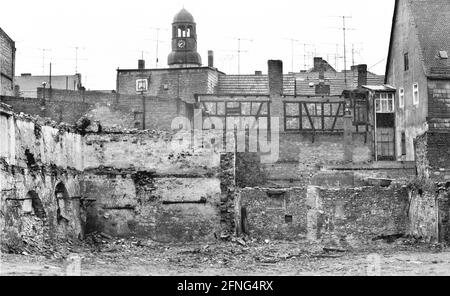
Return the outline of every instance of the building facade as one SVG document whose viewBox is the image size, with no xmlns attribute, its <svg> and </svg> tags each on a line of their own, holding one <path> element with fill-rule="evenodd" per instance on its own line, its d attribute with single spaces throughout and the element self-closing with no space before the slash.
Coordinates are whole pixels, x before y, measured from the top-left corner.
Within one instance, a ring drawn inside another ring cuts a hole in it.
<svg viewBox="0 0 450 296">
<path fill-rule="evenodd" d="M 426 133 L 432 131 L 444 131 L 450 129 L 450 63 L 448 56 L 450 49 L 450 27 L 448 21 L 450 17 L 450 2 L 443 0 L 397 0 L 395 5 L 386 72 L 386 83 L 397 89 L 395 106 L 396 110 L 396 159 L 401 160 L 412 160 L 416 159 L 415 141 Z"/>
<path fill-rule="evenodd" d="M 42 88 L 45 83 L 45 88 L 50 88 L 64 90 L 70 90 L 74 91 L 81 90 L 82 88 L 81 74 L 78 73 L 74 75 L 52 75 L 51 77 L 48 75 L 32 75 L 29 73 L 22 73 L 21 75 L 15 77 L 15 82 L 17 90 L 17 95 L 23 97 L 34 98 L 38 98 L 38 88 Z"/>
<path fill-rule="evenodd" d="M 168 68 L 146 69 L 144 60 L 139 60 L 138 69 L 117 69 L 117 79 L 116 92 L 120 95 L 132 95 L 141 97 L 142 103 L 136 114 L 138 121 L 142 123 L 140 127 L 144 129 L 157 129 L 170 130 L 172 122 L 177 116 L 192 118 L 195 99 L 193 94 L 200 93 L 211 93 L 215 92 L 219 75 L 224 74 L 215 68 L 211 57 L 207 66 L 202 66 L 200 55 L 197 51 L 197 41 L 196 24 L 193 17 L 185 8 L 175 15 L 172 25 L 172 51 L 168 57 Z M 139 89 L 140 85 L 144 86 L 144 89 Z"/>
<path fill-rule="evenodd" d="M 14 41 L 0 28 L 0 95 L 12 95 L 14 92 L 14 86 L 15 64 L 15 54 L 16 50 Z"/>
</svg>

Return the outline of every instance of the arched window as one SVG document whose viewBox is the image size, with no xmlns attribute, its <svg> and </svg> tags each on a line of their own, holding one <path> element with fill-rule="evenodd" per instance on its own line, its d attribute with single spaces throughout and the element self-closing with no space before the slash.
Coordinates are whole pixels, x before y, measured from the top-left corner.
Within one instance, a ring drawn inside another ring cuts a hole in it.
<svg viewBox="0 0 450 296">
<path fill-rule="evenodd" d="M 35 191 L 29 191 L 26 196 L 25 200 L 23 201 L 22 208 L 23 213 L 26 213 L 33 214 L 39 218 L 42 219 L 46 218 L 46 213 L 42 203 L 38 195 Z"/>
<path fill-rule="evenodd" d="M 177 31 L 177 37 L 182 37 L 182 31 L 180 27 L 179 27 Z"/>
<path fill-rule="evenodd" d="M 194 35 L 193 27 L 192 26 L 188 26 L 187 30 L 188 34 L 187 32 L 188 36 L 186 37 L 193 37 Z"/>
<path fill-rule="evenodd" d="M 186 37 L 191 37 L 191 28 L 189 27 L 188 26 L 187 31 Z"/>
</svg>

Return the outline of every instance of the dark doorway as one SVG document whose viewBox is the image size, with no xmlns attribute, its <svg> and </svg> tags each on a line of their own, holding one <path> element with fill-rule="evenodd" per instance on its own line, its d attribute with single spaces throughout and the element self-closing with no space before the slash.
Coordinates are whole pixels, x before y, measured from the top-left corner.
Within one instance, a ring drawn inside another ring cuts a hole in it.
<svg viewBox="0 0 450 296">
<path fill-rule="evenodd" d="M 69 218 L 68 212 L 69 214 L 69 204 L 70 202 L 69 195 L 65 186 L 63 182 L 59 182 L 55 189 L 55 194 L 57 205 L 57 220 L 58 224 L 63 221 L 67 222 L 69 221 L 68 216 Z"/>
</svg>

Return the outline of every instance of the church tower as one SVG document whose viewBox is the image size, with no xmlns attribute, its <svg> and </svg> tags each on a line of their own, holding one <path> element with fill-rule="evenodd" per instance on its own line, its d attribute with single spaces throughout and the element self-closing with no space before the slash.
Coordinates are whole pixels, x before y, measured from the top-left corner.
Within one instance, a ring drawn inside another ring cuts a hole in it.
<svg viewBox="0 0 450 296">
<path fill-rule="evenodd" d="M 192 15 L 184 8 L 174 16 L 172 27 L 172 51 L 168 57 L 168 65 L 172 68 L 178 68 L 197 67 L 201 66 L 201 58 L 197 51 L 197 43 L 196 24 Z"/>
</svg>

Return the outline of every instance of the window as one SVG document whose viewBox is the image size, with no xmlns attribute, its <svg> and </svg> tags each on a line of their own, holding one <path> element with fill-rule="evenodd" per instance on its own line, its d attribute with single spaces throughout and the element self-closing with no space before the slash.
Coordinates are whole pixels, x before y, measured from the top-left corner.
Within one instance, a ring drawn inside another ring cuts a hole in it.
<svg viewBox="0 0 450 296">
<path fill-rule="evenodd" d="M 144 92 L 148 90 L 148 83 L 147 79 L 137 79 L 136 82 L 136 92 Z"/>
<path fill-rule="evenodd" d="M 408 53 L 405 53 L 404 56 L 404 70 L 407 71 L 409 70 L 409 57 Z"/>
<path fill-rule="evenodd" d="M 404 108 L 405 104 L 404 95 L 404 88 L 400 88 L 399 91 L 399 106 L 400 108 Z"/>
<path fill-rule="evenodd" d="M 419 90 L 418 83 L 415 83 L 413 86 L 413 104 L 415 105 L 419 104 Z"/>
<path fill-rule="evenodd" d="M 376 112 L 379 113 L 393 113 L 394 111 L 394 94 L 392 93 L 376 93 L 375 96 L 375 102 Z"/>
<path fill-rule="evenodd" d="M 402 132 L 401 137 L 401 149 L 403 157 L 405 154 L 406 156 L 406 137 L 405 132 Z"/>
</svg>

